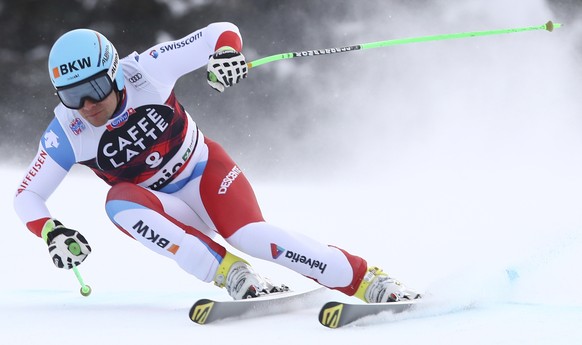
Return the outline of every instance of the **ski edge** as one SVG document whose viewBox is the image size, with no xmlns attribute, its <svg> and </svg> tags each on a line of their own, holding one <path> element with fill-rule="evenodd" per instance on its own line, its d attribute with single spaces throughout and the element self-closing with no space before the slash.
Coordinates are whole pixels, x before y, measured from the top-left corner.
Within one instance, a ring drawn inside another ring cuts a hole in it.
<svg viewBox="0 0 582 345">
<path fill-rule="evenodd" d="M 385 303 L 380 303 L 358 304 L 334 301 L 331 301 L 324 304 L 320 310 L 318 317 L 320 324 L 328 328 L 334 329 L 342 327 L 354 322 L 364 317 L 378 314 L 384 312 L 400 313 L 411 308 L 421 302 L 418 300 L 412 301 L 404 301 Z"/>
<path fill-rule="evenodd" d="M 222 301 L 204 298 L 197 300 L 192 306 L 189 311 L 189 317 L 192 322 L 203 325 L 227 319 L 240 317 L 247 314 L 251 317 L 282 313 L 284 311 L 277 311 L 277 308 L 266 308 L 269 306 L 279 306 L 283 307 L 295 301 L 302 303 L 307 299 L 314 297 L 322 293 L 328 289 L 322 288 L 315 288 L 317 289 L 307 291 L 299 292 L 292 291 L 273 294 L 258 298 L 243 300 L 230 300 Z M 235 307 L 226 315 L 216 311 L 228 306 Z M 254 316 L 250 314 L 261 310 L 265 312 Z"/>
</svg>

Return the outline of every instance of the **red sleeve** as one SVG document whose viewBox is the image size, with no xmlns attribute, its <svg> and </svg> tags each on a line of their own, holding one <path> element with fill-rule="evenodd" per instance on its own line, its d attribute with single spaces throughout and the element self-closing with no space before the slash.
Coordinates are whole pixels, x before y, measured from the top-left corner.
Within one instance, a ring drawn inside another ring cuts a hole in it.
<svg viewBox="0 0 582 345">
<path fill-rule="evenodd" d="M 238 52 L 242 51 L 242 41 L 240 36 L 236 33 L 232 31 L 224 31 L 219 37 L 217 41 L 215 46 L 215 50 L 217 50 L 222 47 L 227 46 L 231 47 L 237 51 Z"/>
<path fill-rule="evenodd" d="M 38 237 L 41 237 L 41 233 L 45 223 L 51 218 L 46 217 L 48 218 L 43 218 L 32 221 L 26 223 L 27 228 Z"/>
</svg>

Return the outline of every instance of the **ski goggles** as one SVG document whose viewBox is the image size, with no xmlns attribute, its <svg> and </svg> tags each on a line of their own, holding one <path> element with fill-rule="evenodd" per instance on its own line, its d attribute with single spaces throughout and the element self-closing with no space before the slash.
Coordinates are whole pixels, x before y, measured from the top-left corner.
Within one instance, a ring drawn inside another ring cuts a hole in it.
<svg viewBox="0 0 582 345">
<path fill-rule="evenodd" d="M 83 80 L 77 83 L 57 89 L 57 94 L 62 103 L 68 108 L 73 109 L 79 109 L 83 107 L 85 100 L 90 100 L 97 103 L 103 101 L 106 97 L 110 95 L 114 88 L 113 82 L 109 76 L 106 70 L 95 75 L 88 79 Z"/>
</svg>

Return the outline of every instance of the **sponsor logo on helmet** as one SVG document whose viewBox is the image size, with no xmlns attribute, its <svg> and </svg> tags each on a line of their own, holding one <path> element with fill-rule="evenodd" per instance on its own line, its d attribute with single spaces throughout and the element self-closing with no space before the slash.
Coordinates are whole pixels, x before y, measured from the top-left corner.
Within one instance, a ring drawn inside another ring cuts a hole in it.
<svg viewBox="0 0 582 345">
<path fill-rule="evenodd" d="M 117 53 L 115 51 L 112 64 L 109 69 L 108 72 L 109 75 L 112 81 L 116 80 L 115 79 L 116 74 L 119 62 L 119 58 Z"/>
<path fill-rule="evenodd" d="M 70 128 L 75 135 L 79 135 L 79 134 L 86 129 L 85 125 L 79 118 L 75 118 L 69 125 Z"/>
<path fill-rule="evenodd" d="M 151 56 L 155 59 L 157 59 L 159 55 L 159 52 L 158 54 L 157 50 L 154 49 L 150 51 L 149 54 Z"/>
<path fill-rule="evenodd" d="M 56 79 L 67 74 L 79 71 L 86 68 L 91 67 L 91 61 L 90 57 L 86 57 L 81 59 L 75 60 L 71 62 L 66 63 L 52 69 L 54 79 Z"/>
<path fill-rule="evenodd" d="M 105 50 L 105 51 L 102 58 L 101 59 L 101 65 L 105 65 L 105 63 L 109 60 L 110 56 L 110 45 L 106 45 Z"/>
</svg>

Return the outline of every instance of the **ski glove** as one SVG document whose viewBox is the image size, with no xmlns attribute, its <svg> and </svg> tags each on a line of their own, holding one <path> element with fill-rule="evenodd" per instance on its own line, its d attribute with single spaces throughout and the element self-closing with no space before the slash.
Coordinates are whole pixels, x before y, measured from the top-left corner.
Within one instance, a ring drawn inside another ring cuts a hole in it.
<svg viewBox="0 0 582 345">
<path fill-rule="evenodd" d="M 248 75 L 248 69 L 244 55 L 230 47 L 227 46 L 220 48 L 209 58 L 207 70 L 207 79 L 210 86 L 220 92 L 224 92 L 225 88 L 232 86 Z"/>
<path fill-rule="evenodd" d="M 81 264 L 92 250 L 84 236 L 77 231 L 64 227 L 58 220 L 50 219 L 45 224 L 42 231 L 42 238 L 47 243 L 49 252 L 55 266 L 66 269 L 70 269 Z"/>
</svg>

